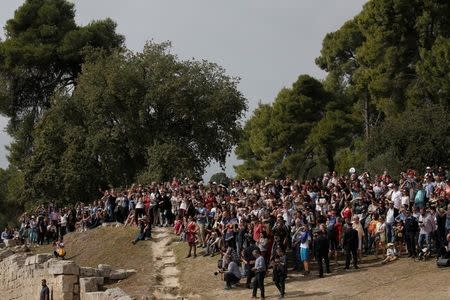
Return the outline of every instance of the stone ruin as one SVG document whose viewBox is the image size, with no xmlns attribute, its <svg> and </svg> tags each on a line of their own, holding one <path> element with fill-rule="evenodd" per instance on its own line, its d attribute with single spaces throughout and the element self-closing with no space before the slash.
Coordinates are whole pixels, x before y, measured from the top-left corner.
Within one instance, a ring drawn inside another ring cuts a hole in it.
<svg viewBox="0 0 450 300">
<path fill-rule="evenodd" d="M 107 282 L 112 282 L 124 279 L 137 272 L 135 270 L 113 269 L 111 266 L 102 264 L 95 268 L 78 266 L 75 262 L 68 260 L 62 260 L 54 258 L 51 254 L 31 254 L 26 246 L 16 246 L 16 247 L 0 249 L 0 299 L 21 299 L 25 300 L 32 299 L 38 299 L 41 287 L 41 280 L 46 278 L 52 300 L 132 300 L 121 288 L 111 288 L 104 290 L 103 285 Z"/>
</svg>

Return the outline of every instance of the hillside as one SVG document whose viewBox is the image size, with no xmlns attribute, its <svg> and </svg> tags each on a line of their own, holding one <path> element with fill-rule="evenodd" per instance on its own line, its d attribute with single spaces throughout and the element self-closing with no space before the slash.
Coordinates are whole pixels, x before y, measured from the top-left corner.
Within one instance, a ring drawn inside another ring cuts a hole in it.
<svg viewBox="0 0 450 300">
<path fill-rule="evenodd" d="M 126 291 L 129 295 L 134 296 L 138 299 L 143 295 L 152 295 L 155 283 L 155 279 L 152 264 L 152 253 L 149 241 L 141 242 L 135 245 L 131 244 L 131 240 L 135 235 L 138 229 L 132 228 L 125 228 L 102 227 L 84 232 L 78 232 L 70 233 L 65 236 L 65 245 L 67 253 L 67 258 L 74 261 L 81 266 L 96 266 L 99 264 L 108 264 L 116 268 L 133 269 L 137 270 L 138 273 L 113 285 L 121 288 Z M 33 252 L 41 253 L 53 251 L 51 244 L 39 247 L 33 248 Z"/>
</svg>

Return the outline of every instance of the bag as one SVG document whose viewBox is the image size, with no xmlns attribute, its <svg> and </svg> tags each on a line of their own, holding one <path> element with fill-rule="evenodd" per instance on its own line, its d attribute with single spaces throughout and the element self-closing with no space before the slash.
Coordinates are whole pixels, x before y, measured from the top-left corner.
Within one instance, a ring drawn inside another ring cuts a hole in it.
<svg viewBox="0 0 450 300">
<path fill-rule="evenodd" d="M 438 258 L 437 262 L 437 266 L 440 267 L 449 267 L 450 265 L 450 259 L 442 258 L 443 257 L 439 258 Z"/>
</svg>

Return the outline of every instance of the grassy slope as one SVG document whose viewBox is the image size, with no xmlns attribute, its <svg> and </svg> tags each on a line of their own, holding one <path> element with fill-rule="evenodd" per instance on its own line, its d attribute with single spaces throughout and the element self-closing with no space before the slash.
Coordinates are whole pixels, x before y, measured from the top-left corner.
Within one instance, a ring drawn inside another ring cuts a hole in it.
<svg viewBox="0 0 450 300">
<path fill-rule="evenodd" d="M 139 297 L 143 295 L 150 296 L 152 292 L 152 288 L 155 282 L 154 275 L 152 271 L 152 261 L 150 245 L 149 241 L 140 242 L 132 246 L 131 241 L 138 230 L 134 228 L 122 228 L 102 227 L 82 233 L 79 232 L 71 233 L 65 236 L 65 245 L 68 259 L 75 261 L 79 266 L 86 266 L 95 267 L 99 264 L 108 264 L 115 268 L 132 269 L 138 270 L 136 274 L 114 285 L 123 289 L 129 294 L 133 296 Z M 41 246 L 31 250 L 41 253 L 53 251 L 52 246 Z"/>
</svg>

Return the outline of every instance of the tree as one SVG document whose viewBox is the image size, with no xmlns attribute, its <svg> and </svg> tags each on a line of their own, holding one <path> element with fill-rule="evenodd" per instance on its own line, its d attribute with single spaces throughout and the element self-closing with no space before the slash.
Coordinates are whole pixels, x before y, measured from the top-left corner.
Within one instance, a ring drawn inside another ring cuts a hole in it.
<svg viewBox="0 0 450 300">
<path fill-rule="evenodd" d="M 170 52 L 170 44 L 147 43 L 142 53 L 120 52 L 109 55 L 94 53 L 84 65 L 73 95 L 56 95 L 55 104 L 46 112 L 36 128 L 32 154 L 26 162 L 24 170 L 27 193 L 36 199 L 49 198 L 73 202 L 82 199 L 89 199 L 96 195 L 99 186 L 118 186 L 138 180 L 149 182 L 168 180 L 175 176 L 200 177 L 212 159 L 223 165 L 227 154 L 237 142 L 241 133 L 240 119 L 246 108 L 246 100 L 237 89 L 238 79 L 230 78 L 220 66 L 204 61 L 182 61 Z"/>
<path fill-rule="evenodd" d="M 321 83 L 308 75 L 301 75 L 293 84 L 291 88 L 285 88 L 280 91 L 272 105 L 260 105 L 244 128 L 244 134 L 236 150 L 237 157 L 245 161 L 241 166 L 235 166 L 238 177 L 247 178 L 280 177 L 288 175 L 296 176 L 308 169 L 306 161 L 312 153 L 310 148 L 305 142 L 312 129 L 324 116 L 326 107 L 331 99 L 331 95 L 325 91 Z"/>
<path fill-rule="evenodd" d="M 390 163 L 391 159 L 397 162 L 396 171 L 411 168 L 422 170 L 427 166 L 431 166 L 448 165 L 450 154 L 450 140 L 447 135 L 450 131 L 450 112 L 448 106 L 435 104 L 425 103 L 419 106 L 409 109 L 399 115 L 398 119 L 387 121 L 373 132 L 374 134 L 368 142 L 369 157 L 379 165 L 383 166 L 388 169 L 395 167 Z"/>
<path fill-rule="evenodd" d="M 353 19 L 347 22 L 338 31 L 328 34 L 324 39 L 320 57 L 316 59 L 316 63 L 323 69 L 329 72 L 327 80 L 330 86 L 351 98 L 355 104 L 355 115 L 359 115 L 363 125 L 366 138 L 370 137 L 370 129 L 381 124 L 384 118 L 394 118 L 406 109 L 411 101 L 416 104 L 418 99 L 411 91 L 415 87 L 420 88 L 426 79 L 420 71 L 421 62 L 440 37 L 448 38 L 450 34 L 450 24 L 448 17 L 450 10 L 450 3 L 446 1 L 414 0 L 374 0 L 365 4 L 362 12 Z M 428 96 L 433 102 L 436 98 L 436 94 Z"/>
<path fill-rule="evenodd" d="M 0 97 L 0 113 L 9 118 L 8 133 L 15 139 L 9 149 L 10 153 L 9 158 L 10 162 L 20 167 L 24 157 L 31 155 L 33 136 L 33 127 L 53 104 L 55 93 L 71 93 L 76 85 L 78 76 L 89 49 L 102 49 L 109 53 L 114 49 L 123 46 L 124 37 L 115 33 L 116 25 L 111 19 L 95 21 L 83 27 L 76 25 L 74 5 L 66 0 L 28 0 L 17 9 L 12 19 L 8 20 L 5 26 L 6 39 L 0 43 L 0 90 L 2 90 Z"/>
<path fill-rule="evenodd" d="M 221 184 L 225 186 L 228 186 L 231 180 L 226 174 L 227 173 L 221 172 L 219 172 L 212 175 L 209 181 L 210 183 L 214 182 L 218 184 Z"/>
<path fill-rule="evenodd" d="M 12 166 L 6 169 L 0 169 L 0 226 L 1 230 L 8 225 L 15 225 L 17 222 L 17 218 L 23 209 L 25 203 L 24 198 L 22 194 L 23 188 L 23 176 L 21 172 Z"/>
<path fill-rule="evenodd" d="M 325 155 L 325 159 L 329 171 L 335 171 L 335 158 L 337 151 L 341 148 L 351 144 L 352 138 L 356 135 L 354 131 L 356 127 L 355 125 L 355 121 L 351 119 L 351 116 L 340 110 L 335 110 L 333 111 L 328 111 L 325 117 L 321 119 L 311 131 L 306 142 L 309 145 L 317 152 L 317 156 Z"/>
</svg>

